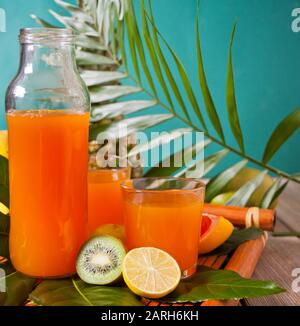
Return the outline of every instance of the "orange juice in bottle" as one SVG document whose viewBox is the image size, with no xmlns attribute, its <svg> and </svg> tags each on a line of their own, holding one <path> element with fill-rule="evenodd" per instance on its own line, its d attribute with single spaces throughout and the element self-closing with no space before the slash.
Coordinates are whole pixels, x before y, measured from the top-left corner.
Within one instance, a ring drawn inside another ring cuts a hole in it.
<svg viewBox="0 0 300 326">
<path fill-rule="evenodd" d="M 10 240 L 10 254 L 13 265 L 19 271 L 29 276 L 51 278 L 67 276 L 75 273 L 76 257 L 80 247 L 87 237 L 87 175 L 89 112 L 90 104 L 86 89 L 77 71 L 74 58 L 73 36 L 71 31 L 63 29 L 49 29 L 39 28 L 21 30 L 20 38 L 21 44 L 21 63 L 18 74 L 9 86 L 6 97 L 6 114 L 8 126 L 9 150 L 10 212 L 11 219 Z"/>
</svg>

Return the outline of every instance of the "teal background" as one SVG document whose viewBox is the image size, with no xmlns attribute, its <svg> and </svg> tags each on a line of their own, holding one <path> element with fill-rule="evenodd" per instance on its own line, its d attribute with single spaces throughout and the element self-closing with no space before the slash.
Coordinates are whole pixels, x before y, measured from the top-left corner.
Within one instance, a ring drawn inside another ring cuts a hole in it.
<svg viewBox="0 0 300 326">
<path fill-rule="evenodd" d="M 264 146 L 275 127 L 283 118 L 295 109 L 300 106 L 300 33 L 294 33 L 291 28 L 291 24 L 294 18 L 290 16 L 293 9 L 300 6 L 300 0 L 254 0 L 250 1 L 236 0 L 202 0 L 200 27 L 202 42 L 202 49 L 208 82 L 224 127 L 228 143 L 237 146 L 231 135 L 227 119 L 225 97 L 225 83 L 226 79 L 228 50 L 231 32 L 234 22 L 238 21 L 236 36 L 233 51 L 234 68 L 236 89 L 238 107 L 247 150 L 250 155 L 260 158 L 263 152 Z M 4 109 L 4 98 L 6 89 L 17 70 L 19 57 L 19 51 L 17 35 L 20 28 L 25 27 L 36 26 L 29 15 L 33 13 L 52 22 L 56 22 L 46 10 L 50 8 L 63 12 L 52 0 L 0 0 L 0 7 L 5 9 L 7 17 L 6 33 L 0 33 L 0 102 L 2 106 L 0 117 L 0 128 L 6 128 Z M 159 29 L 166 38 L 184 63 L 200 103 L 203 107 L 198 81 L 196 65 L 195 36 L 196 0 L 152 0 L 157 25 Z M 299 152 L 300 135 L 299 130 L 282 148 L 271 162 L 274 166 L 292 173 L 299 171 Z M 137 5 L 139 0 L 134 0 Z"/>
</svg>

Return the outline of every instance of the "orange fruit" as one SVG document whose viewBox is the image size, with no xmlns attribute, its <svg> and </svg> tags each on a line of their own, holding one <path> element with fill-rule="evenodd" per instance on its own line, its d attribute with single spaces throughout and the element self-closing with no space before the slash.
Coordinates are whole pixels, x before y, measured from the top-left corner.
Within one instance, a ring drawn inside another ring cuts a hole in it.
<svg viewBox="0 0 300 326">
<path fill-rule="evenodd" d="M 204 254 L 208 253 L 212 251 L 221 245 L 230 237 L 232 233 L 234 228 L 233 224 L 221 216 L 217 216 L 205 214 L 203 214 L 202 219 L 201 231 L 199 243 L 199 254 Z"/>
</svg>

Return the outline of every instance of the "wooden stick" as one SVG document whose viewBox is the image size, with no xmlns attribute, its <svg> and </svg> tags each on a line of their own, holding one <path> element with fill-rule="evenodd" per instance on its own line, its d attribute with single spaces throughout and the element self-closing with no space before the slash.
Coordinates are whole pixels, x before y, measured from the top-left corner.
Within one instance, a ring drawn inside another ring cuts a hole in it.
<svg viewBox="0 0 300 326">
<path fill-rule="evenodd" d="M 240 274 L 242 277 L 249 278 L 253 275 L 257 264 L 260 258 L 266 243 L 267 239 L 267 234 L 266 234 L 258 239 L 249 241 L 239 246 L 240 247 L 236 250 L 226 266 L 225 269 L 234 271 Z M 239 300 L 230 300 L 224 301 L 210 300 L 203 303 L 202 306 L 228 306 L 239 305 Z"/>
<path fill-rule="evenodd" d="M 227 219 L 236 226 L 246 226 L 246 221 L 247 211 L 251 215 L 251 211 L 249 211 L 249 208 L 236 207 L 232 206 L 226 206 L 204 203 L 203 213 L 208 214 L 216 215 L 218 216 L 222 216 Z M 257 220 L 259 223 L 259 225 L 255 225 L 265 230 L 271 231 L 274 229 L 276 218 L 276 214 L 275 210 L 265 209 L 257 209 L 258 215 Z M 251 216 L 250 217 L 250 223 L 255 221 L 251 221 Z"/>
</svg>

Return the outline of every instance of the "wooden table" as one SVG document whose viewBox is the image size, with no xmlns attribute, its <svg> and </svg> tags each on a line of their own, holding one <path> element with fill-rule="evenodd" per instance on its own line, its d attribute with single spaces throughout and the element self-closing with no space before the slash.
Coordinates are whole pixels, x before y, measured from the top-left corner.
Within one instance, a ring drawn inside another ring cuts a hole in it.
<svg viewBox="0 0 300 326">
<path fill-rule="evenodd" d="M 273 296 L 248 300 L 242 302 L 246 305 L 268 305 L 283 306 L 296 305 L 300 306 L 300 293 L 295 293 L 292 289 L 292 282 L 296 278 L 292 276 L 292 271 L 296 268 L 300 268 L 300 238 L 294 237 L 274 237 L 270 236 L 269 240 L 253 277 L 259 279 L 269 279 L 275 281 L 288 291 L 282 294 Z M 275 231 L 280 232 L 296 231 L 300 232 L 300 184 L 290 183 L 281 196 L 279 204 L 277 208 L 277 221 Z M 300 280 L 298 283 L 300 288 Z"/>
</svg>

